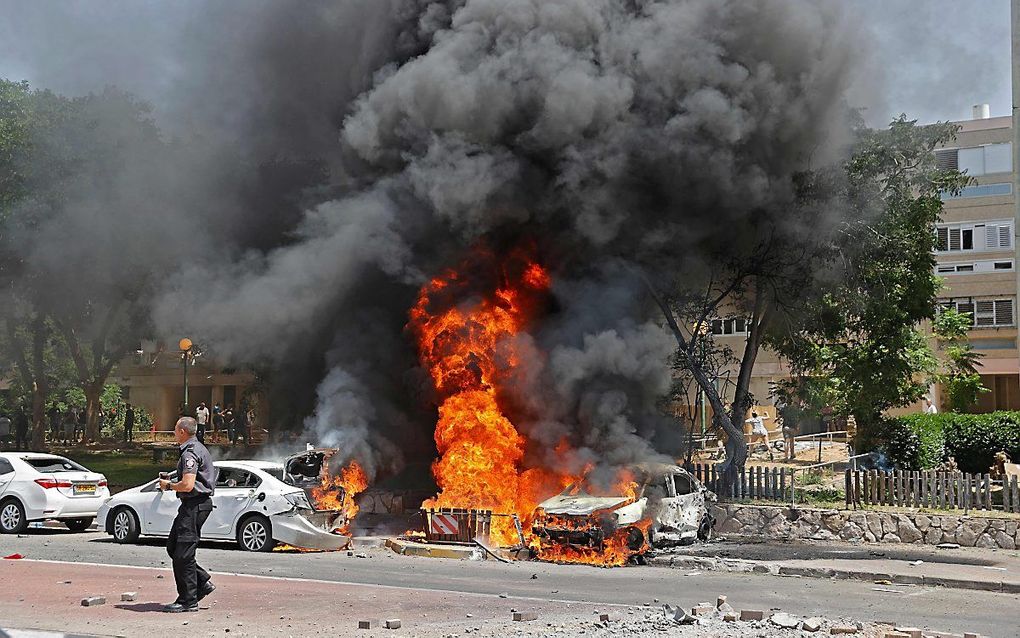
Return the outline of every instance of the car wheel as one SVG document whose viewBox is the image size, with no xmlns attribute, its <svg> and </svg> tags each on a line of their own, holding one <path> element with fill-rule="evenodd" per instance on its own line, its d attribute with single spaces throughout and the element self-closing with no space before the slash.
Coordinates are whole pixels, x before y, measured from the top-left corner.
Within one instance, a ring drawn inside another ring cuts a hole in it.
<svg viewBox="0 0 1020 638">
<path fill-rule="evenodd" d="M 4 501 L 0 502 L 0 533 L 8 533 L 6 534 L 20 533 L 27 529 L 28 523 L 24 508 L 18 500 L 12 498 Z"/>
<path fill-rule="evenodd" d="M 714 525 L 714 521 L 710 513 L 706 512 L 699 526 L 697 537 L 699 540 L 704 542 L 710 540 Z"/>
<path fill-rule="evenodd" d="M 85 531 L 87 529 L 92 525 L 94 518 L 91 517 L 87 518 L 70 519 L 63 521 L 69 530 L 77 532 Z"/>
<path fill-rule="evenodd" d="M 627 530 L 627 547 L 632 551 L 636 552 L 641 550 L 645 544 L 645 540 L 644 533 L 639 528 L 633 527 L 629 527 Z"/>
<path fill-rule="evenodd" d="M 238 544 L 246 551 L 257 552 L 267 552 L 272 550 L 276 543 L 273 539 L 270 521 L 261 515 L 255 515 L 244 519 L 237 529 L 236 535 Z"/>
<path fill-rule="evenodd" d="M 120 507 L 114 511 L 112 517 L 111 534 L 116 542 L 125 544 L 134 542 L 138 539 L 140 531 L 140 525 L 136 514 L 130 509 L 126 507 Z"/>
</svg>

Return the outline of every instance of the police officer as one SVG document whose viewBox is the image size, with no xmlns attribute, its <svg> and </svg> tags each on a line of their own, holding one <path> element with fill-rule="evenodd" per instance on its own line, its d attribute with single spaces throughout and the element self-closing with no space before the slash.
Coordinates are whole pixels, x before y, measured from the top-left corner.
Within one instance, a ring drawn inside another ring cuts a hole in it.
<svg viewBox="0 0 1020 638">
<path fill-rule="evenodd" d="M 196 563 L 196 551 L 202 527 L 213 508 L 211 497 L 213 493 L 217 470 L 208 449 L 195 438 L 198 426 L 195 418 L 183 417 L 177 421 L 174 432 L 175 438 L 181 449 L 177 472 L 178 482 L 160 479 L 160 489 L 175 491 L 181 502 L 167 541 L 167 551 L 172 561 L 178 596 L 175 602 L 164 607 L 164 611 L 173 613 L 198 611 L 198 601 L 206 597 L 215 589 L 207 572 Z"/>
</svg>

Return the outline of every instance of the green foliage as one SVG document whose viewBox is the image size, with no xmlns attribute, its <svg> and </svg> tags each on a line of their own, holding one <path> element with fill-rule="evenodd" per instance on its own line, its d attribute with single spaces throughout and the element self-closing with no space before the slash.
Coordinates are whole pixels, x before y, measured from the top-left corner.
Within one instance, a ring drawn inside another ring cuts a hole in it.
<svg viewBox="0 0 1020 638">
<path fill-rule="evenodd" d="M 991 391 L 982 384 L 977 368 L 982 355 L 974 351 L 967 338 L 968 332 L 972 325 L 972 315 L 961 313 L 952 308 L 941 311 L 933 322 L 933 332 L 938 340 L 945 358 L 944 371 L 936 376 L 936 380 L 942 383 L 946 391 L 950 411 L 962 412 L 976 403 L 980 394 Z"/>
<path fill-rule="evenodd" d="M 954 457 L 961 471 L 984 474 L 992 464 L 995 452 L 1004 451 L 1014 459 L 1020 459 L 1020 412 L 996 412 L 988 414 L 961 414 L 957 413 L 917 414 L 888 419 L 874 428 L 869 449 L 880 449 L 898 468 L 912 470 L 935 468 L 949 457 Z"/>
<path fill-rule="evenodd" d="M 937 361 L 918 325 L 935 316 L 935 300 L 942 283 L 934 274 L 935 225 L 942 213 L 942 193 L 959 191 L 969 179 L 957 172 L 937 168 L 933 149 L 954 139 L 957 128 L 949 123 L 920 127 L 901 116 L 884 131 L 862 130 L 847 168 L 846 200 L 853 210 L 833 250 L 837 256 L 830 282 L 783 333 L 771 335 L 769 345 L 789 360 L 796 374 L 822 379 L 838 413 L 855 415 L 860 426 L 878 423 L 884 410 L 913 402 L 926 392 L 929 378 L 936 372 Z"/>
</svg>

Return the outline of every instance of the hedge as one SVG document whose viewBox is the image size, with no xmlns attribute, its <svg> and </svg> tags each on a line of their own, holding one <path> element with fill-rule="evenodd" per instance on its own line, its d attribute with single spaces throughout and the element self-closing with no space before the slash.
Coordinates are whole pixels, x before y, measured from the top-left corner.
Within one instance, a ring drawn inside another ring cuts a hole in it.
<svg viewBox="0 0 1020 638">
<path fill-rule="evenodd" d="M 872 447 L 884 453 L 892 464 L 901 469 L 910 470 L 933 469 L 950 457 L 954 457 L 961 471 L 973 473 L 985 473 L 992 464 L 996 453 L 1003 450 L 1016 462 L 1020 461 L 1020 412 L 996 412 L 985 414 L 942 413 L 933 415 L 918 414 L 886 419 L 881 422 L 880 431 L 873 433 L 874 442 Z"/>
</svg>

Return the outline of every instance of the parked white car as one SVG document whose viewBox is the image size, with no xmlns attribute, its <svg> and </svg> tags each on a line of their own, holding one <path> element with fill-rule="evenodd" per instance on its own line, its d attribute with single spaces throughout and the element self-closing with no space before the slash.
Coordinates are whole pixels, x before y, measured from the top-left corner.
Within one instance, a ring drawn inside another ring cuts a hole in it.
<svg viewBox="0 0 1020 638">
<path fill-rule="evenodd" d="M 58 520 L 74 531 L 82 531 L 91 526 L 101 506 L 110 496 L 106 478 L 64 457 L 49 454 L 26 452 L 0 452 L 0 533 L 18 533 L 24 531 L 31 521 Z"/>
<path fill-rule="evenodd" d="M 302 462 L 299 469 L 291 459 L 286 464 L 262 461 L 218 461 L 214 463 L 218 473 L 213 498 L 214 508 L 202 529 L 202 540 L 235 540 L 244 550 L 256 552 L 271 551 L 278 542 L 301 548 L 328 550 L 342 549 L 350 542 L 350 537 L 339 532 L 347 522 L 339 510 L 316 510 L 304 488 L 306 484 L 318 485 L 317 477 L 323 458 L 319 454 L 316 465 L 305 462 L 309 458 L 307 453 L 300 455 Z M 119 543 L 133 543 L 141 535 L 167 537 L 180 504 L 174 492 L 159 490 L 157 479 L 140 486 L 118 493 L 103 506 L 98 515 L 99 525 Z"/>
</svg>

